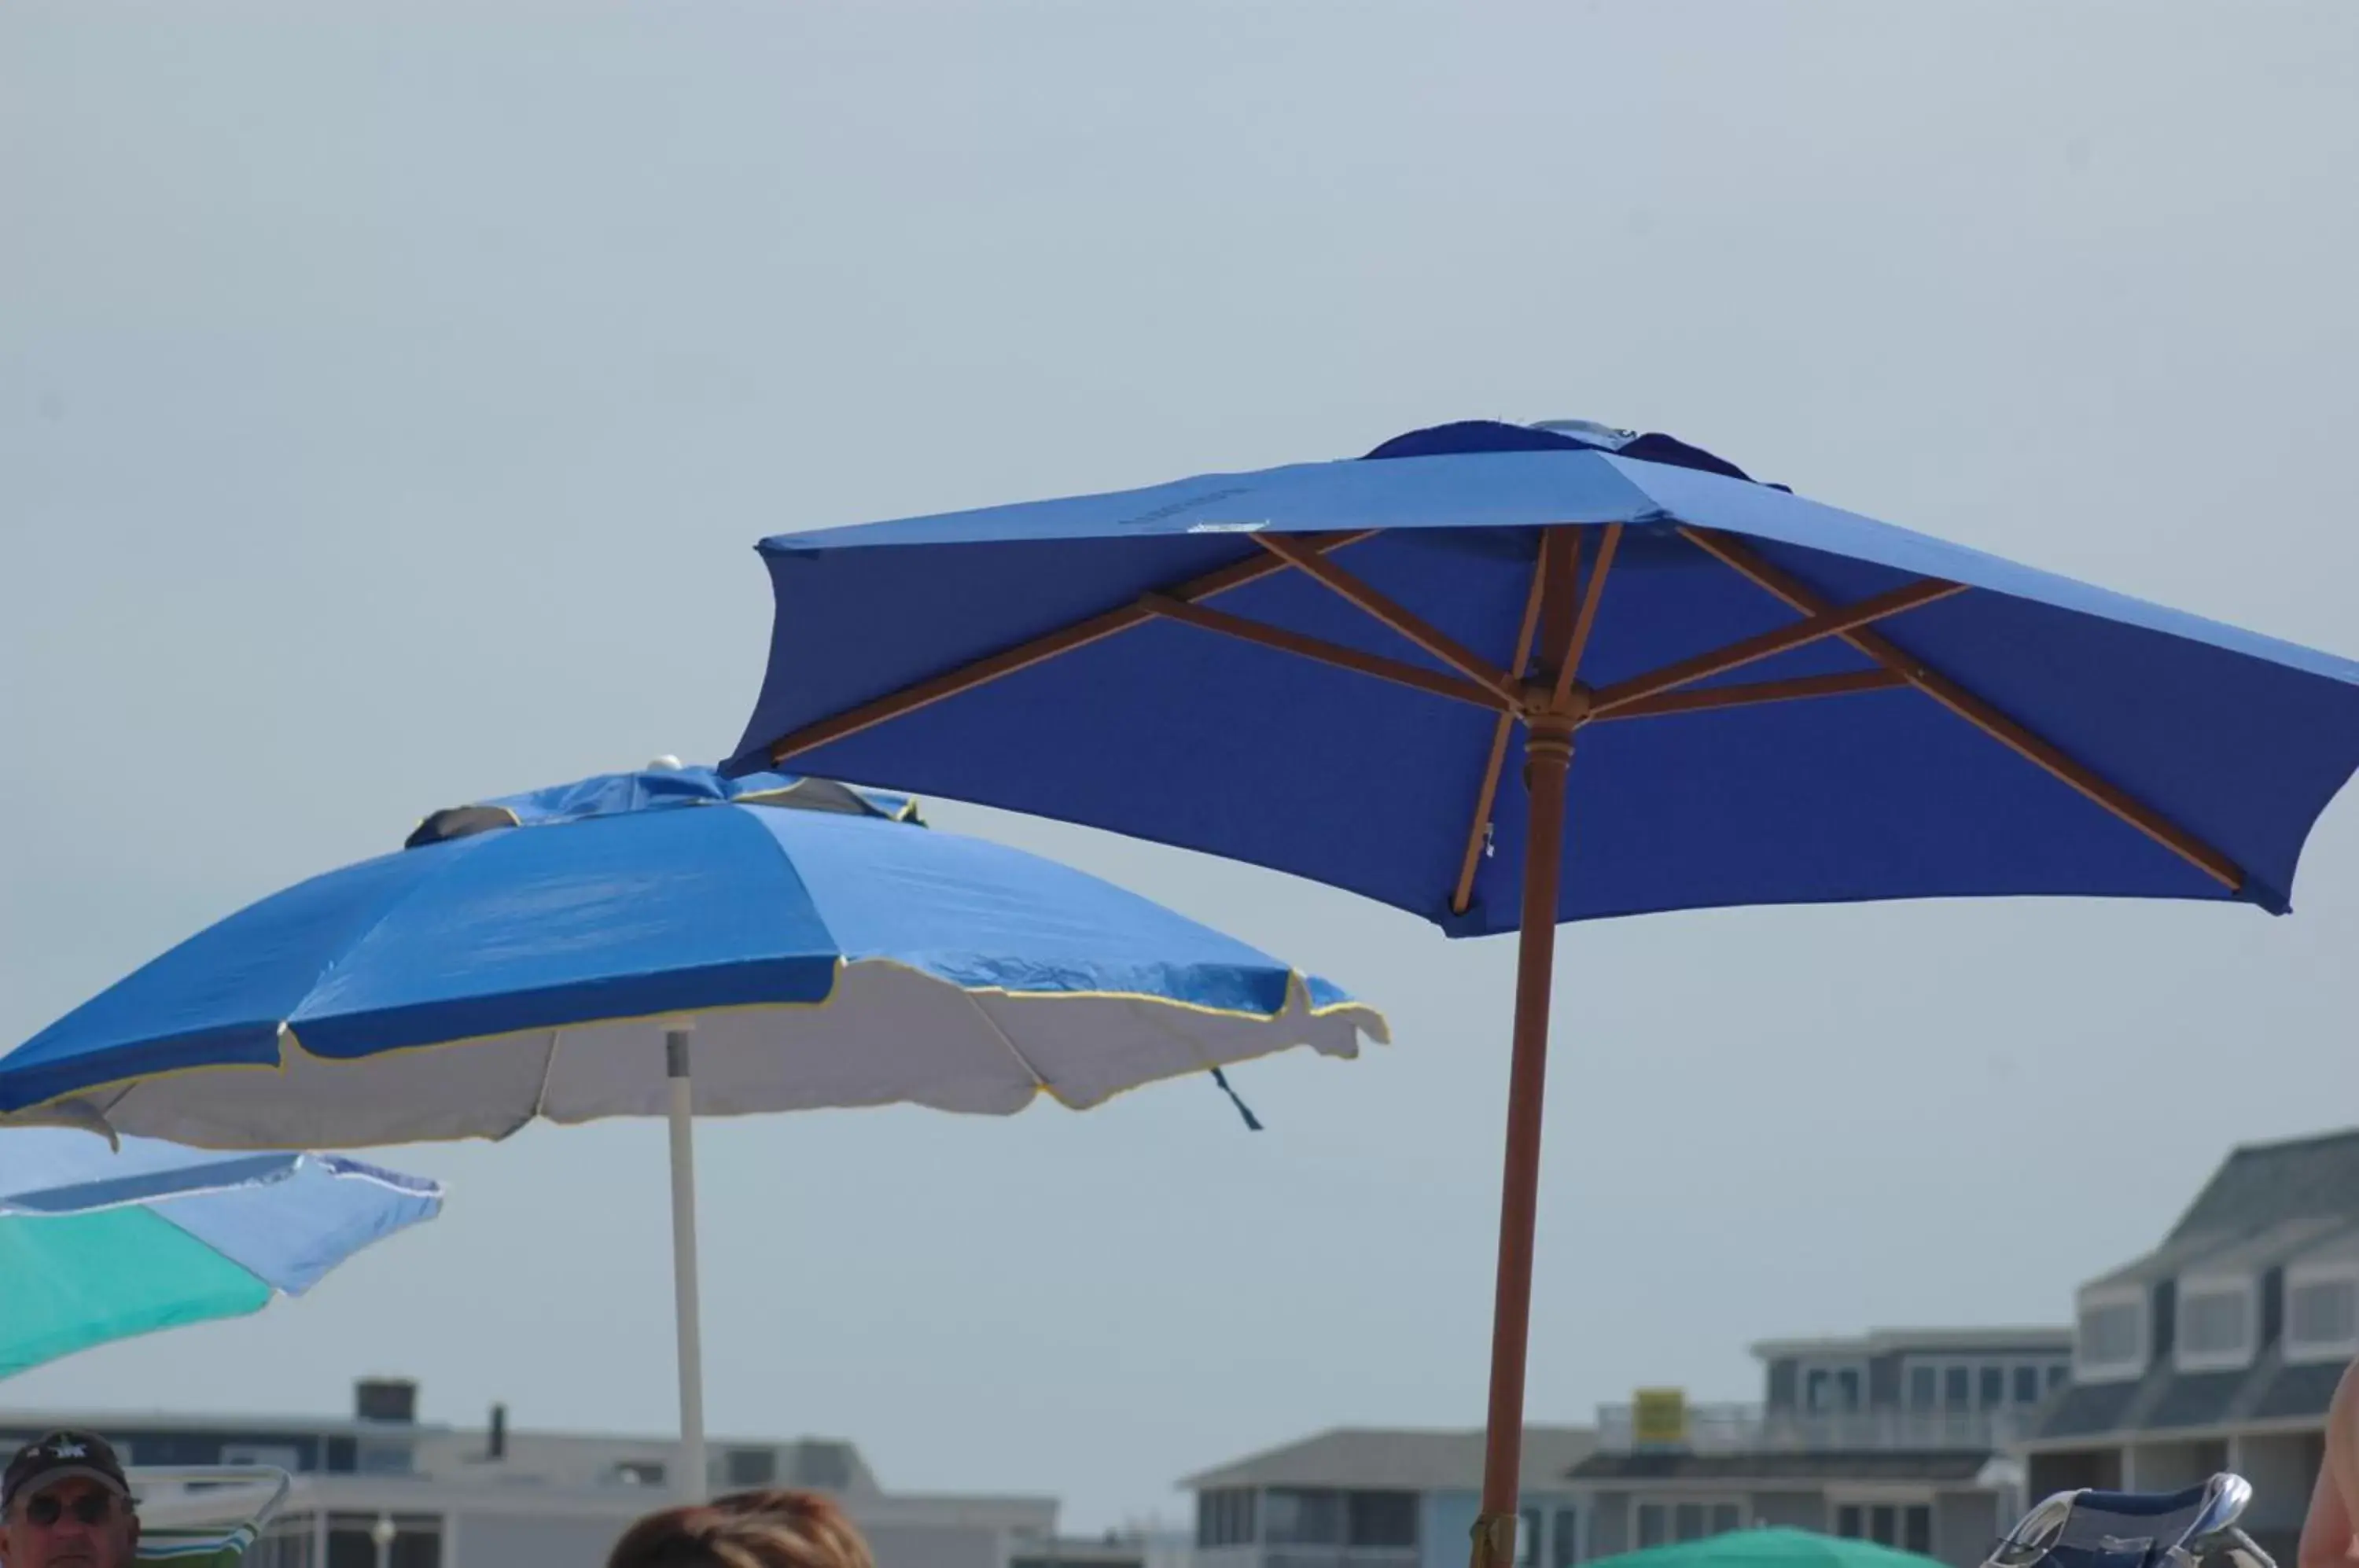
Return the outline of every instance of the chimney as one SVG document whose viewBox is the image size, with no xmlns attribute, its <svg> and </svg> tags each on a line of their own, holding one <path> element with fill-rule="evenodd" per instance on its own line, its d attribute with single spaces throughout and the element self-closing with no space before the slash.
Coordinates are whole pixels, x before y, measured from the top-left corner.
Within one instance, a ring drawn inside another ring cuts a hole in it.
<svg viewBox="0 0 2359 1568">
<path fill-rule="evenodd" d="M 355 1418 L 364 1421 L 407 1424 L 415 1423 L 418 1386 L 415 1380 L 403 1378 L 365 1378 L 355 1381 L 354 1388 Z"/>
<path fill-rule="evenodd" d="M 494 1403 L 490 1409 L 487 1440 L 486 1458 L 493 1460 L 505 1459 L 506 1449 L 506 1429 L 507 1410 L 504 1403 Z"/>
</svg>

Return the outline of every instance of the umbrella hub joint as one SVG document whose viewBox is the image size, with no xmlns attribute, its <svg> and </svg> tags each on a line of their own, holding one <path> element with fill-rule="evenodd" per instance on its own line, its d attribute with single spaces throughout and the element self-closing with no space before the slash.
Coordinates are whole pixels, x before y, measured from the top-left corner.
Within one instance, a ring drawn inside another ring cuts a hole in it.
<svg viewBox="0 0 2359 1568">
<path fill-rule="evenodd" d="M 1561 694 L 1552 686 L 1538 684 L 1524 686 L 1518 713 L 1527 729 L 1526 752 L 1543 749 L 1570 754 L 1574 731 L 1589 720 L 1593 694 L 1589 687 L 1576 682 L 1570 685 Z"/>
<path fill-rule="evenodd" d="M 1559 712 L 1529 715 L 1525 741 L 1524 779 L 1527 789 L 1560 790 L 1572 756 L 1574 721 Z"/>
</svg>

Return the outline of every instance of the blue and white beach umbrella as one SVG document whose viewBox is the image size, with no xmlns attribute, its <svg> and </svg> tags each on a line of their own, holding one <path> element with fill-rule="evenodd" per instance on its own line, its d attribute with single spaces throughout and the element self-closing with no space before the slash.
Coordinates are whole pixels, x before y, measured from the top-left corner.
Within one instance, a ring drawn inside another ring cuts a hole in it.
<svg viewBox="0 0 2359 1568">
<path fill-rule="evenodd" d="M 729 779 L 705 769 L 652 768 L 437 812 L 397 852 L 304 881 L 233 915 L 146 965 L 0 1059 L 0 1121 L 63 1123 L 227 1149 L 505 1137 L 531 1121 L 666 1114 L 672 1119 L 686 1485 L 703 1477 L 690 1116 L 909 1103 L 963 1112 L 1011 1114 L 1042 1095 L 1084 1108 L 1129 1088 L 1303 1044 L 1339 1058 L 1386 1034 L 1381 1016 L 1313 976 L 1101 880 L 1013 849 L 914 824 L 906 800 L 775 774 Z"/>
</svg>

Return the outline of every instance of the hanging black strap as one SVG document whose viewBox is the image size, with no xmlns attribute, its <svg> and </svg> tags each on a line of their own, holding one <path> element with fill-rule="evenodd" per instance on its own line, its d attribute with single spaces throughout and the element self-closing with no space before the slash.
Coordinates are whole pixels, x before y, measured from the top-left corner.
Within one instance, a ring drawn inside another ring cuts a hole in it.
<svg viewBox="0 0 2359 1568">
<path fill-rule="evenodd" d="M 1225 1094 L 1240 1114 L 1250 1131 L 1257 1132 L 1264 1130 L 1263 1126 L 1230 1083 L 1222 1069 L 1216 1066 L 1211 1070 L 1212 1077 L 1220 1089 Z"/>
</svg>

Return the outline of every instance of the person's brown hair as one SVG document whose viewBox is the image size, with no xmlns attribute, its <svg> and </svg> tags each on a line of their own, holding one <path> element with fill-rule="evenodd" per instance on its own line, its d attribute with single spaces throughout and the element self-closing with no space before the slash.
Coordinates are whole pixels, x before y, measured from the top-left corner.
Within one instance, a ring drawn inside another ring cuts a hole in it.
<svg viewBox="0 0 2359 1568">
<path fill-rule="evenodd" d="M 623 1535 L 611 1552 L 606 1568 L 875 1568 L 865 1540 L 834 1502 L 819 1494 L 780 1488 L 732 1494 L 705 1504 L 668 1508 L 643 1518 Z"/>
</svg>

